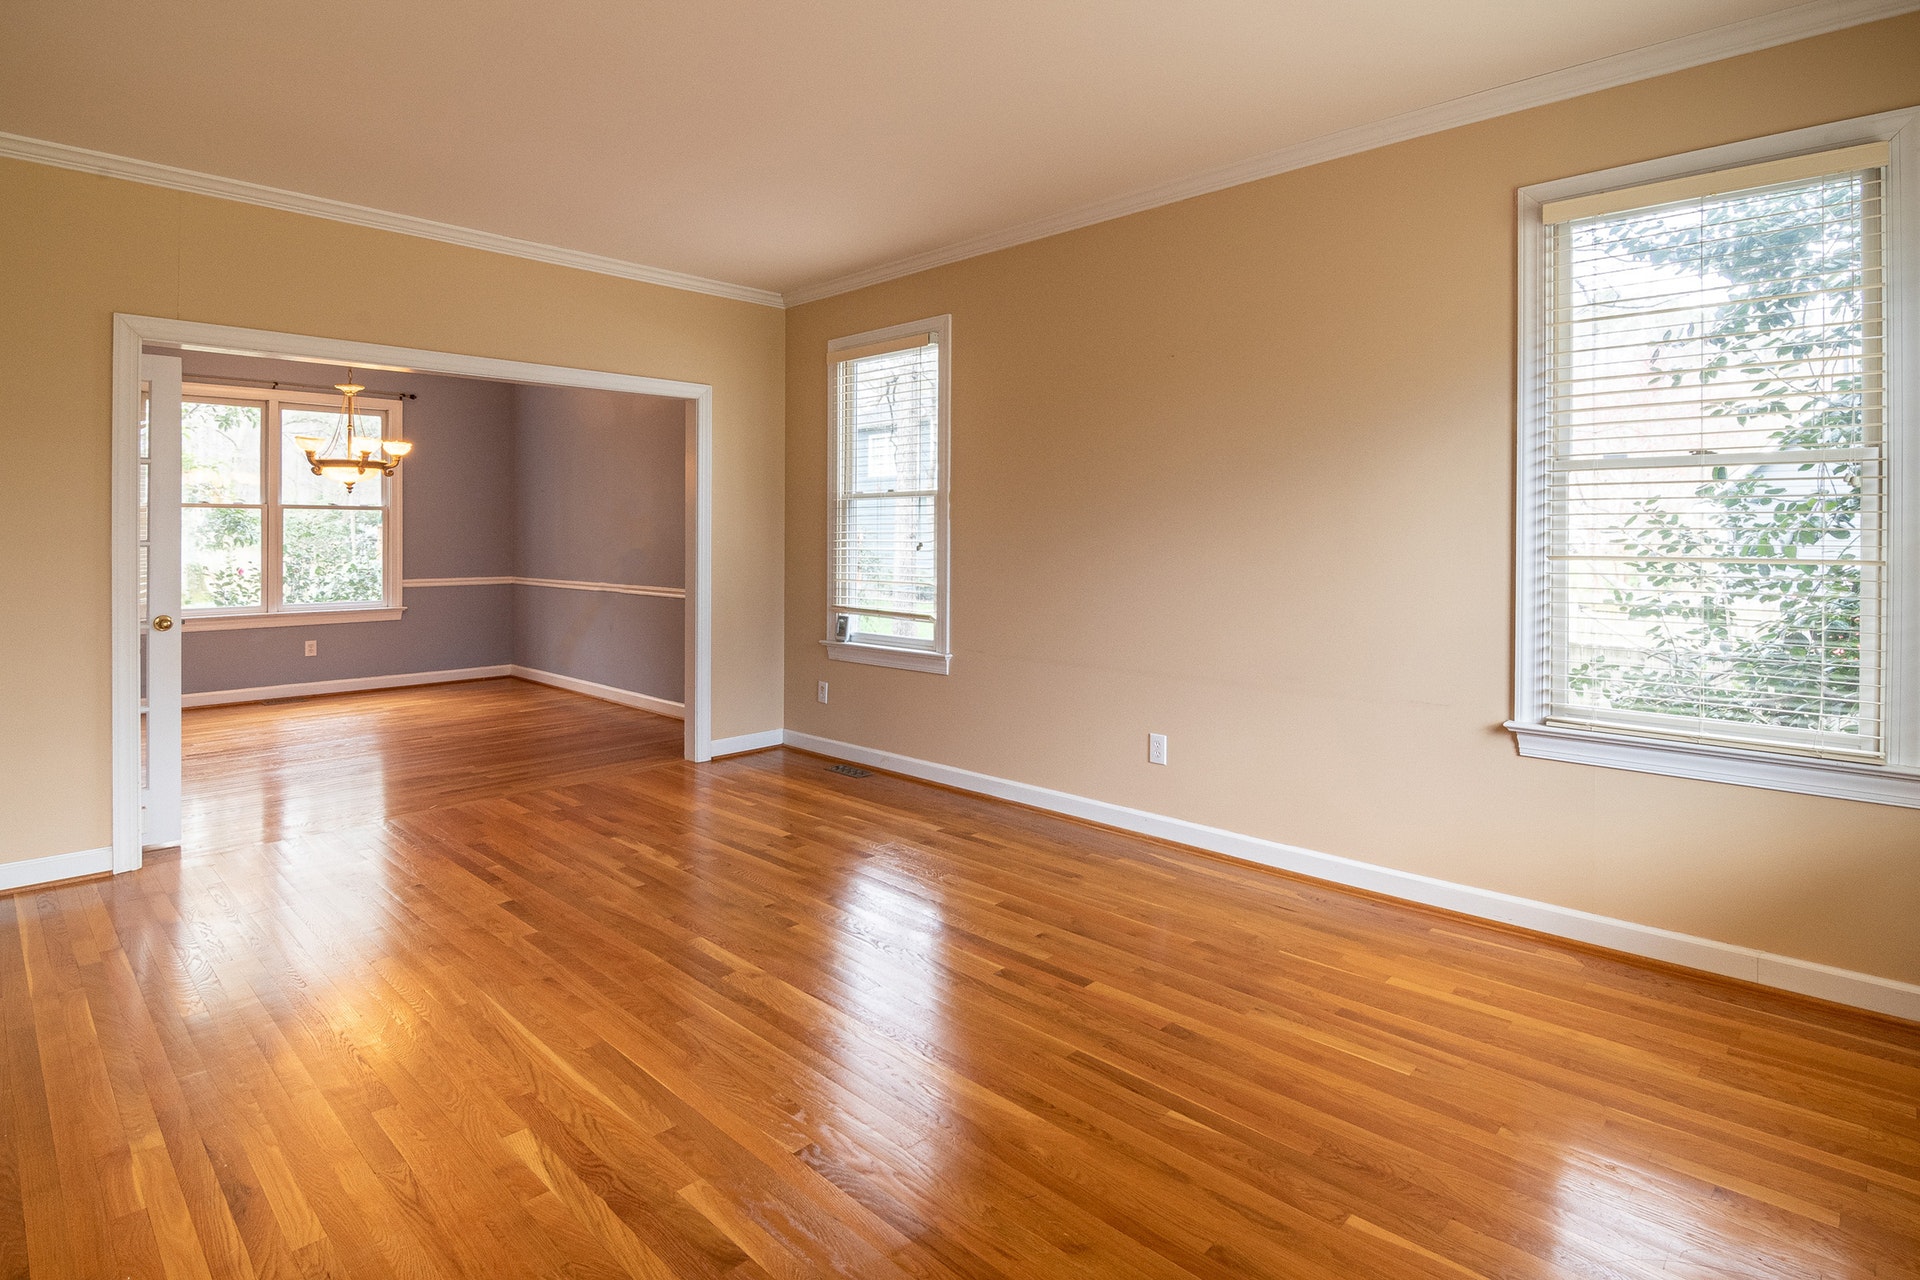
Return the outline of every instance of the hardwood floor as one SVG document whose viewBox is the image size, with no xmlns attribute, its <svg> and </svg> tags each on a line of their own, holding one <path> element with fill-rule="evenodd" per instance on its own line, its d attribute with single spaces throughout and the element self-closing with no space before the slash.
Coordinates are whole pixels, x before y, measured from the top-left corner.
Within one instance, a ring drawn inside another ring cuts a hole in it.
<svg viewBox="0 0 1920 1280">
<path fill-rule="evenodd" d="M 1920 1028 L 1606 956 L 883 775 L 843 778 L 818 759 L 784 749 L 696 767 L 678 761 L 678 723 L 533 685 L 502 681 L 187 713 L 188 844 L 133 875 L 0 898 L 0 1276 L 101 1277 L 1429 1277 L 1920 1276 Z"/>
</svg>

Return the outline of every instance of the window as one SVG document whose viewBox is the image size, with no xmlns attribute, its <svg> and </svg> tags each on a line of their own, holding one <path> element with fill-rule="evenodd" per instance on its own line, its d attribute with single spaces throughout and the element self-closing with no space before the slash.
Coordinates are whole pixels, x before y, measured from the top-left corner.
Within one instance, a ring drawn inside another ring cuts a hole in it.
<svg viewBox="0 0 1920 1280">
<path fill-rule="evenodd" d="M 1888 334 L 1908 298 L 1886 269 L 1897 237 L 1912 225 L 1888 194 L 1896 147 L 1879 140 L 1780 156 L 1760 158 L 1744 143 L 1739 163 L 1665 176 L 1657 165 L 1617 174 L 1522 193 L 1537 307 L 1523 351 L 1519 648 L 1515 728 L 1525 754 L 1920 806 L 1920 760 L 1913 748 L 1916 644 L 1907 618 L 1920 584 L 1920 559 L 1904 536 L 1916 441 Z"/>
<path fill-rule="evenodd" d="M 831 525 L 829 552 L 828 654 L 831 658 L 943 673 L 949 672 L 947 569 L 950 317 L 942 317 L 838 340 L 829 344 Z"/>
<path fill-rule="evenodd" d="M 398 482 L 375 475 L 357 482 L 350 494 L 340 482 L 313 475 L 294 437 L 305 434 L 329 438 L 343 425 L 339 398 L 191 383 L 184 389 L 182 407 L 182 538 L 183 610 L 188 630 L 398 618 L 399 608 Z M 400 437 L 399 402 L 359 397 L 354 430 L 364 437 Z"/>
</svg>

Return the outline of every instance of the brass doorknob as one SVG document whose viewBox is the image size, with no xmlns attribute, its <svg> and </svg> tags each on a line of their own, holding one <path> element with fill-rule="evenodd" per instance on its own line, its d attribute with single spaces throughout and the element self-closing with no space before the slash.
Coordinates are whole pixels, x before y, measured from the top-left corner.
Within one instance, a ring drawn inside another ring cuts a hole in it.
<svg viewBox="0 0 1920 1280">
<path fill-rule="evenodd" d="M 151 621 L 153 630 L 163 632 L 170 630 L 174 624 L 173 618 L 168 615 L 158 615 Z"/>
</svg>

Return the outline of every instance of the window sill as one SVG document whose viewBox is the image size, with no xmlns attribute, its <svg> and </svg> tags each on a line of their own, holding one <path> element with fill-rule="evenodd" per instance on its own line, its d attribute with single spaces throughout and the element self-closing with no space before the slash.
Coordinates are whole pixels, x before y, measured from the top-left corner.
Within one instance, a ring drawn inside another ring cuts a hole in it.
<svg viewBox="0 0 1920 1280">
<path fill-rule="evenodd" d="M 1920 771 L 1883 764 L 1776 755 L 1719 745 L 1655 739 L 1554 725 L 1528 724 L 1510 721 L 1503 726 L 1514 733 L 1519 751 L 1523 756 L 1920 809 Z"/>
<path fill-rule="evenodd" d="M 188 632 L 393 621 L 401 621 L 405 607 L 384 607 L 281 612 L 269 613 L 184 616 L 182 629 Z"/>
<path fill-rule="evenodd" d="M 827 656 L 834 660 L 928 672 L 944 675 L 949 674 L 951 655 L 927 650 L 886 647 L 872 644 L 835 641 L 821 641 L 827 650 Z"/>
</svg>

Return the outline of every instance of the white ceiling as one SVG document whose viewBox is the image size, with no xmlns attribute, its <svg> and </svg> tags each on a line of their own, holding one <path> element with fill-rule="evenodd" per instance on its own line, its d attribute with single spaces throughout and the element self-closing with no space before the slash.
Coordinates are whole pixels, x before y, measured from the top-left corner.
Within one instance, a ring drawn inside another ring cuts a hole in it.
<svg viewBox="0 0 1920 1280">
<path fill-rule="evenodd" d="M 1515 81 L 1787 9 L 1791 0 L 793 0 L 312 0 L 294 4 L 239 0 L 10 0 L 0 7 L 0 130 L 784 293 Z"/>
</svg>

